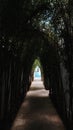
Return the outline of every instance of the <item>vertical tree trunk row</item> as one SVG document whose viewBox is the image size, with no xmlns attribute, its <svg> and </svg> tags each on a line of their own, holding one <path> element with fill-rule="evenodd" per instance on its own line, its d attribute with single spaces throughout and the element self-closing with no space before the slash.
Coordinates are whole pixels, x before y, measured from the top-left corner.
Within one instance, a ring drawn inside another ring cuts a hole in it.
<svg viewBox="0 0 73 130">
<path fill-rule="evenodd" d="M 7 49 L 6 52 L 1 47 L 0 50 L 1 48 L 0 63 L 0 120 L 6 120 L 11 118 L 11 120 L 13 119 L 16 114 L 17 111 L 20 105 L 26 94 L 28 85 L 29 85 L 29 73 L 25 71 L 28 69 L 25 68 L 24 70 L 24 67 L 21 62 L 20 57 L 16 56 L 12 53 L 9 53 Z"/>
</svg>

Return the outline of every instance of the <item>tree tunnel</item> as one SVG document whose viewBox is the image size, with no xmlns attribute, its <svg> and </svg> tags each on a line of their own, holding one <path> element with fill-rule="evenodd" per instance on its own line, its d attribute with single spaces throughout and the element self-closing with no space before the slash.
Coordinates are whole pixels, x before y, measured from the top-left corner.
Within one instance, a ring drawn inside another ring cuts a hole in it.
<svg viewBox="0 0 73 130">
<path fill-rule="evenodd" d="M 72 128 L 73 114 L 73 4 L 72 0 L 60 0 L 62 1 L 54 0 L 29 0 L 31 1 L 25 0 L 3 0 L 0 4 L 0 121 L 2 121 L 10 118 L 13 119 L 13 113 L 15 113 L 18 109 L 26 94 L 30 87 L 30 85 L 32 81 L 32 66 L 35 60 L 35 59 L 39 58 L 43 71 L 43 81 L 45 88 L 46 89 L 50 91 L 50 97 L 54 103 L 56 107 L 63 119 L 66 124 L 68 124 L 69 130 L 71 126 Z"/>
</svg>

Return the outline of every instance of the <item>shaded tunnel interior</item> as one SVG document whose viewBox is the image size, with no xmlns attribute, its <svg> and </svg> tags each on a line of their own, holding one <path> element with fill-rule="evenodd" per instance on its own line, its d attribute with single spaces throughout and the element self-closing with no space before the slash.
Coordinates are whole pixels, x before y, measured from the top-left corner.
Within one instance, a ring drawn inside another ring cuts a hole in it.
<svg viewBox="0 0 73 130">
<path fill-rule="evenodd" d="M 55 105 L 57 110 L 68 127 L 69 129 L 73 127 L 72 125 L 73 117 L 73 6 L 72 8 L 73 3 L 71 0 L 69 1 L 62 0 L 60 1 L 43 0 L 45 1 L 39 0 L 30 0 L 28 3 L 28 0 L 3 0 L 0 4 L 0 120 L 1 124 L 3 123 L 7 123 L 7 121 L 11 121 L 14 119 L 15 115 L 12 114 L 17 112 L 23 100 L 30 88 L 33 79 L 32 72 L 32 68 L 33 64 L 36 59 L 39 59 L 42 67 L 43 73 L 43 82 L 46 90 L 49 90 L 50 96 L 50 97 Z"/>
</svg>

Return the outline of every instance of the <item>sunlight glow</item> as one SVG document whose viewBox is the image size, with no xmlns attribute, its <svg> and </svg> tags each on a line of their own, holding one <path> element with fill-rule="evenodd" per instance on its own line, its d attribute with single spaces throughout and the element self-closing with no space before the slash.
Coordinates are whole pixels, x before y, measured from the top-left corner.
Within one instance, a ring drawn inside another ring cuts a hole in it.
<svg viewBox="0 0 73 130">
<path fill-rule="evenodd" d="M 41 71 L 39 67 L 40 66 L 36 66 L 35 70 L 34 71 L 34 80 L 41 80 Z"/>
<path fill-rule="evenodd" d="M 15 123 L 14 122 L 14 127 L 25 125 L 26 121 L 22 119 L 17 119 Z"/>
</svg>

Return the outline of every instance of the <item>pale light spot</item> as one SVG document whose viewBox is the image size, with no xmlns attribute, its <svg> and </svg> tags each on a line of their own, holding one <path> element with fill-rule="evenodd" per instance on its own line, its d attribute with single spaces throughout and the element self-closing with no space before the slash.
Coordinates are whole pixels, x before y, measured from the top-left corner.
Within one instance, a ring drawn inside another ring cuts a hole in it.
<svg viewBox="0 0 73 130">
<path fill-rule="evenodd" d="M 22 119 L 16 119 L 16 120 L 13 125 L 13 127 L 15 127 L 25 125 L 26 121 Z"/>
</svg>

